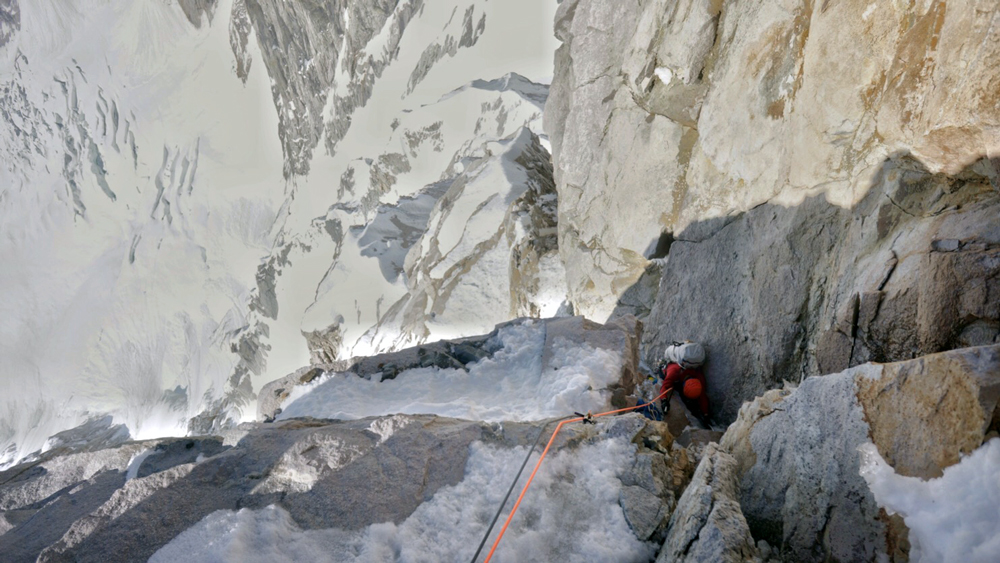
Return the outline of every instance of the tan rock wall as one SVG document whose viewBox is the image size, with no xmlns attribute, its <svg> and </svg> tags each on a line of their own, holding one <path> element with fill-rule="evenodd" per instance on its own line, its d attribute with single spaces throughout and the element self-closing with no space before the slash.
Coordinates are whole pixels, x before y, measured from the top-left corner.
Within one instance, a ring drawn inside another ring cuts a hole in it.
<svg viewBox="0 0 1000 563">
<path fill-rule="evenodd" d="M 557 187 L 560 193 L 560 241 L 571 296 L 579 312 L 603 321 L 614 310 L 617 298 L 644 272 L 651 245 L 663 230 L 678 233 L 695 222 L 742 212 L 765 202 L 796 206 L 806 195 L 818 195 L 841 207 L 855 206 L 868 192 L 889 155 L 911 155 L 927 172 L 954 175 L 982 157 L 1000 152 L 1000 69 L 990 63 L 1000 46 L 996 4 L 985 2 L 762 1 L 654 0 L 623 4 L 586 0 L 566 1 L 559 10 L 556 35 L 565 42 L 556 57 L 556 76 L 547 109 L 546 128 L 553 140 Z M 657 76 L 656 69 L 669 69 L 669 81 Z"/>
</svg>

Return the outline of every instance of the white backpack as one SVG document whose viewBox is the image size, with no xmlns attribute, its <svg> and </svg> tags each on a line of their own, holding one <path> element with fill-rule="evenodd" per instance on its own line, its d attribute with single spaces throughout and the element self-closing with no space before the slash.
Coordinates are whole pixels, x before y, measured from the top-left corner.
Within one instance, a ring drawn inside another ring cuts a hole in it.
<svg viewBox="0 0 1000 563">
<path fill-rule="evenodd" d="M 664 355 L 666 361 L 676 363 L 686 369 L 690 369 L 699 367 L 704 364 L 706 358 L 706 354 L 703 346 L 698 343 L 689 341 L 675 342 L 666 348 Z"/>
</svg>

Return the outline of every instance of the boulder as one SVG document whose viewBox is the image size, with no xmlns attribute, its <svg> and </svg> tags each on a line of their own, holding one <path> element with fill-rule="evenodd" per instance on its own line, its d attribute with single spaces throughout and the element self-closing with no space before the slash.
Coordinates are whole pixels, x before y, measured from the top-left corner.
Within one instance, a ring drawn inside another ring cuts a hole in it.
<svg viewBox="0 0 1000 563">
<path fill-rule="evenodd" d="M 760 561 L 759 554 L 741 510 L 738 498 L 738 477 L 736 460 L 715 444 L 709 444 L 690 484 L 684 492 L 670 521 L 667 537 L 657 558 L 656 563 L 713 561 L 731 563 Z"/>
<path fill-rule="evenodd" d="M 736 460 L 740 505 L 754 537 L 765 540 L 787 558 L 799 561 L 907 559 L 907 532 L 904 522 L 880 509 L 860 474 L 859 446 L 873 440 L 880 454 L 902 474 L 927 478 L 941 475 L 941 471 L 980 446 L 996 426 L 1000 391 L 1000 345 L 951 351 L 892 364 L 865 364 L 836 374 L 806 378 L 799 387 L 773 390 L 745 405 L 721 441 L 721 447 Z"/>
</svg>

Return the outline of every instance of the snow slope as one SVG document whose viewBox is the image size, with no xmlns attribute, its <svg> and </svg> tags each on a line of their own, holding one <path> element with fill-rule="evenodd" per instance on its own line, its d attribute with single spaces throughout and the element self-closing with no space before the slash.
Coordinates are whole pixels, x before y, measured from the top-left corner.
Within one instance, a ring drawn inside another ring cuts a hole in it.
<svg viewBox="0 0 1000 563">
<path fill-rule="evenodd" d="M 277 124 L 267 91 L 268 77 L 255 71 L 245 86 L 232 75 L 225 27 L 193 27 L 177 5 L 158 2 L 41 1 L 21 4 L 21 29 L 3 50 L 0 146 L 5 166 L 0 172 L 0 262 L 0 287 L 7 296 L 0 308 L 0 452 L 0 464 L 39 448 L 48 435 L 76 424 L 93 412 L 112 411 L 139 437 L 184 431 L 183 420 L 203 410 L 203 399 L 217 398 L 236 362 L 228 350 L 233 334 L 241 329 L 258 260 L 271 249 L 271 226 L 283 199 L 280 150 L 272 132 Z"/>
</svg>

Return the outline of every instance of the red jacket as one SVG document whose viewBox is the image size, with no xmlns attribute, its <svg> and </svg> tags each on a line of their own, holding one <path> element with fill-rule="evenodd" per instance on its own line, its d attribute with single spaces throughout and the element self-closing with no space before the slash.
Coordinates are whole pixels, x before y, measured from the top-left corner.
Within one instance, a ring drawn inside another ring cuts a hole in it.
<svg viewBox="0 0 1000 563">
<path fill-rule="evenodd" d="M 700 415 L 706 418 L 709 416 L 709 405 L 707 395 L 707 386 L 705 378 L 700 369 L 684 369 L 679 364 L 673 363 L 669 363 L 663 371 L 663 382 L 661 388 L 661 394 L 672 388 L 683 399 L 685 404 L 691 409 L 695 411 L 694 415 Z M 689 399 L 683 395 L 683 383 L 690 378 L 698 379 L 702 386 L 702 394 L 696 399 Z"/>
</svg>

